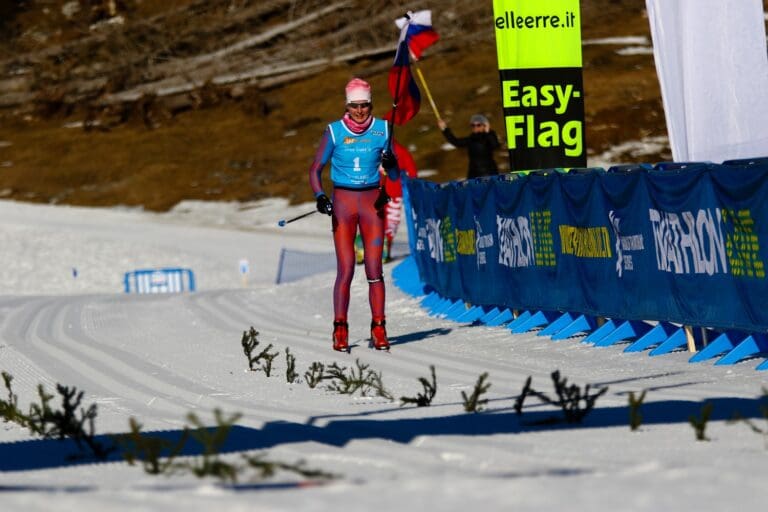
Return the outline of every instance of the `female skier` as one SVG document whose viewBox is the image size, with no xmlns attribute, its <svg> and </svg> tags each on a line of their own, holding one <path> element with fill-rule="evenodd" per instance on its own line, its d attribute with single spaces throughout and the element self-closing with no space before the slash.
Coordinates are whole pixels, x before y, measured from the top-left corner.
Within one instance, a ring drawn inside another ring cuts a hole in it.
<svg viewBox="0 0 768 512">
<path fill-rule="evenodd" d="M 369 286 L 369 301 L 372 315 L 371 328 L 371 345 L 378 350 L 389 350 L 385 321 L 385 292 L 382 267 L 382 251 L 384 244 L 384 212 L 387 202 L 386 194 L 379 187 L 384 168 L 390 179 L 400 178 L 396 158 L 386 150 L 389 142 L 389 130 L 386 122 L 372 116 L 371 86 L 362 79 L 354 78 L 345 87 L 346 111 L 342 118 L 329 124 L 324 132 L 309 172 L 309 182 L 315 196 L 318 211 L 332 216 L 332 227 L 337 263 L 337 273 L 333 294 L 334 321 L 333 326 L 333 350 L 349 351 L 347 318 L 351 286 L 355 265 L 354 240 L 359 226 L 364 246 L 364 267 Z M 322 181 L 322 170 L 330 160 L 330 178 L 333 185 L 332 200 L 324 193 Z"/>
</svg>

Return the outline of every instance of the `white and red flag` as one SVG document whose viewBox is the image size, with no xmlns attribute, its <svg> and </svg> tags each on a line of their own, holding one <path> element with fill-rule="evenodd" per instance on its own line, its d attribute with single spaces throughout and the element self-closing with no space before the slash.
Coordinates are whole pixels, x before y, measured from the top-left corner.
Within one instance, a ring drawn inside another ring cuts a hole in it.
<svg viewBox="0 0 768 512">
<path fill-rule="evenodd" d="M 403 125 L 417 114 L 420 108 L 421 94 L 410 70 L 410 55 L 417 61 L 426 48 L 438 40 L 439 36 L 431 26 L 431 11 L 427 10 L 409 12 L 403 17 L 394 21 L 401 30 L 395 60 L 388 79 L 388 87 L 393 100 L 393 108 L 382 117 L 398 125 Z"/>
</svg>

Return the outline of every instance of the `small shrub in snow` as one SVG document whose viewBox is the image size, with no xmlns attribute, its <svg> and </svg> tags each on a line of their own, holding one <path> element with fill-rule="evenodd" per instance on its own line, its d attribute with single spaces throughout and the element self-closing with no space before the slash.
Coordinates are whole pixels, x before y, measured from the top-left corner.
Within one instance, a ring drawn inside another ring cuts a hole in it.
<svg viewBox="0 0 768 512">
<path fill-rule="evenodd" d="M 325 367 L 323 363 L 319 362 L 313 362 L 309 369 L 305 372 L 304 377 L 307 384 L 313 390 L 323 379 L 325 373 Z"/>
<path fill-rule="evenodd" d="M 18 398 L 12 389 L 12 375 L 2 371 L 2 375 L 8 395 L 8 400 L 0 400 L 0 413 L 5 420 L 16 423 L 45 438 L 73 439 L 81 450 L 86 448 L 100 460 L 106 460 L 110 453 L 118 449 L 130 466 L 140 460 L 146 473 L 152 474 L 175 474 L 189 472 L 201 478 L 212 476 L 226 482 L 236 483 L 239 474 L 248 469 L 258 469 L 260 478 L 270 477 L 279 470 L 292 472 L 306 478 L 319 479 L 330 479 L 336 476 L 317 470 L 307 469 L 301 461 L 296 464 L 266 461 L 262 456 L 243 455 L 245 465 L 232 463 L 222 460 L 219 455 L 231 429 L 242 415 L 236 413 L 226 419 L 218 408 L 214 412 L 216 428 L 208 428 L 191 412 L 187 417 L 193 428 L 185 426 L 178 440 L 174 442 L 141 433 L 141 426 L 136 419 L 130 418 L 130 433 L 112 436 L 113 443 L 106 446 L 97 441 L 94 435 L 94 425 L 97 412 L 95 403 L 86 409 L 80 408 L 84 392 L 58 384 L 57 390 L 62 399 L 62 410 L 53 409 L 50 404 L 54 396 L 46 393 L 42 385 L 38 386 L 40 404 L 31 404 L 29 414 L 22 413 L 18 408 Z M 178 462 L 177 458 L 183 451 L 190 438 L 195 439 L 202 448 L 202 455 Z M 84 453 L 72 455 L 72 458 L 82 458 Z"/>
<path fill-rule="evenodd" d="M 711 440 L 706 436 L 706 429 L 709 418 L 710 419 L 713 408 L 712 402 L 705 402 L 702 406 L 700 416 L 690 415 L 688 420 L 694 429 L 697 441 L 707 441 Z"/>
<path fill-rule="evenodd" d="M 487 392 L 491 385 L 490 383 L 485 383 L 485 382 L 489 375 L 486 371 L 484 373 L 480 375 L 471 395 L 468 396 L 463 390 L 461 393 L 463 400 L 464 410 L 467 412 L 478 412 L 482 410 L 483 406 L 487 404 L 488 400 L 479 398 Z"/>
<path fill-rule="evenodd" d="M 115 436 L 115 440 L 121 449 L 123 457 L 131 466 L 140 461 L 146 473 L 155 475 L 167 472 L 176 466 L 175 459 L 183 450 L 189 435 L 186 429 L 175 443 L 165 439 L 146 435 L 141 432 L 142 425 L 134 418 L 130 418 L 129 422 L 130 428 L 130 433 Z"/>
<path fill-rule="evenodd" d="M 576 384 L 568 385 L 567 378 L 561 377 L 559 370 L 555 370 L 551 375 L 557 398 L 553 399 L 543 393 L 536 390 L 531 387 L 532 378 L 529 376 L 520 395 L 516 401 L 514 408 L 517 413 L 521 414 L 524 401 L 528 396 L 535 396 L 544 402 L 561 408 L 563 412 L 565 421 L 569 423 L 580 423 L 587 414 L 592 411 L 598 398 L 608 391 L 607 387 L 597 388 L 596 393 L 590 394 L 591 388 L 590 384 L 585 385 L 583 392 Z M 546 420 L 541 423 L 550 423 L 550 420 Z"/>
<path fill-rule="evenodd" d="M 267 377 L 271 376 L 273 362 L 275 358 L 279 356 L 279 352 L 270 352 L 274 345 L 270 344 L 257 356 L 256 360 L 261 362 L 261 368 L 264 372 Z"/>
<path fill-rule="evenodd" d="M 629 402 L 629 418 L 630 428 L 633 432 L 638 429 L 642 422 L 642 415 L 640 409 L 646 395 L 646 390 L 643 390 L 637 398 L 633 392 L 630 392 L 628 400 Z"/>
<path fill-rule="evenodd" d="M 257 337 L 259 333 L 251 326 L 248 331 L 244 331 L 241 340 L 243 351 L 248 360 L 249 368 L 252 372 L 255 370 L 254 366 L 258 361 L 258 357 L 253 355 L 259 342 Z"/>
<path fill-rule="evenodd" d="M 57 383 L 56 388 L 61 398 L 61 409 L 52 408 L 51 402 L 55 395 L 48 394 L 42 385 L 38 386 L 39 403 L 30 404 L 28 413 L 24 414 L 18 408 L 18 398 L 12 390 L 11 384 L 13 377 L 4 371 L 2 375 L 8 394 L 8 401 L 0 400 L 0 411 L 5 421 L 11 421 L 29 429 L 33 433 L 47 439 L 72 439 L 82 453 L 74 454 L 70 458 L 81 458 L 87 455 L 84 450 L 89 450 L 91 455 L 100 460 L 105 460 L 111 452 L 115 450 L 114 445 L 104 445 L 95 437 L 95 419 L 97 415 L 97 405 L 93 404 L 86 408 L 81 408 L 84 392 Z"/>
<path fill-rule="evenodd" d="M 752 431 L 763 436 L 766 450 L 768 447 L 768 426 L 765 429 L 761 428 L 748 418 L 743 417 L 738 413 L 736 413 L 733 420 L 730 420 L 729 423 L 738 422 L 742 422 L 748 425 Z M 759 409 L 763 417 L 766 421 L 767 426 L 768 424 L 768 388 L 762 387 L 763 393 L 759 407 Z"/>
<path fill-rule="evenodd" d="M 437 388 L 435 370 L 434 365 L 430 365 L 431 377 L 432 377 L 431 382 L 421 376 L 418 381 L 423 385 L 424 392 L 418 394 L 415 398 L 411 397 L 401 397 L 401 407 L 410 404 L 414 404 L 419 407 L 429 406 L 436 393 Z"/>
<path fill-rule="evenodd" d="M 299 375 L 296 371 L 296 359 L 294 355 L 290 353 L 290 350 L 287 346 L 285 350 L 286 358 L 286 379 L 289 384 L 296 382 Z"/>
<path fill-rule="evenodd" d="M 256 371 L 255 365 L 261 362 L 261 368 L 265 373 L 267 377 L 271 377 L 272 365 L 274 360 L 279 354 L 279 352 L 270 352 L 274 345 L 270 344 L 256 355 L 257 348 L 260 343 L 258 339 L 259 332 L 254 329 L 254 327 L 250 327 L 249 331 L 244 331 L 241 340 L 243 351 L 247 358 L 249 366 L 249 370 Z"/>
<path fill-rule="evenodd" d="M 335 363 L 327 367 L 323 379 L 327 379 L 331 381 L 327 388 L 330 391 L 342 394 L 353 394 L 359 391 L 363 397 L 371 393 L 389 400 L 393 400 L 392 396 L 384 387 L 380 373 L 370 369 L 368 364 L 362 364 L 358 358 L 355 362 L 357 367 L 348 369 Z"/>
<path fill-rule="evenodd" d="M 0 400 L 0 414 L 6 422 L 11 422 L 26 427 L 25 416 L 18 410 L 18 397 L 12 390 L 12 384 L 13 376 L 4 371 L 3 370 L 2 376 L 8 395 L 8 400 Z"/>
<path fill-rule="evenodd" d="M 189 436 L 198 441 L 203 448 L 202 454 L 176 466 L 188 470 L 200 478 L 208 476 L 212 476 L 224 481 L 236 482 L 238 470 L 236 466 L 221 459 L 219 453 L 232 427 L 241 416 L 238 412 L 225 419 L 220 409 L 214 409 L 214 415 L 216 423 L 216 429 L 209 429 L 202 423 L 194 413 L 189 413 L 187 419 L 195 428 L 189 430 Z"/>
<path fill-rule="evenodd" d="M 288 471 L 309 479 L 331 479 L 337 477 L 322 471 L 306 468 L 303 461 L 291 464 L 266 460 L 263 454 L 254 455 L 240 454 L 244 463 L 232 462 L 220 458 L 220 452 L 232 428 L 241 415 L 236 413 L 225 419 L 221 411 L 217 409 L 213 411 L 216 424 L 213 428 L 205 426 L 194 413 L 188 414 L 187 419 L 191 426 L 185 425 L 180 437 L 174 442 L 141 433 L 141 425 L 131 417 L 131 433 L 116 436 L 116 440 L 123 450 L 123 456 L 131 466 L 140 460 L 146 473 L 156 475 L 175 475 L 191 473 L 200 478 L 213 477 L 224 483 L 236 483 L 242 474 L 251 469 L 258 472 L 248 480 L 257 480 L 270 478 L 280 471 Z M 178 461 L 177 457 L 182 453 L 190 438 L 196 440 L 202 448 L 201 455 Z"/>
<path fill-rule="evenodd" d="M 294 464 L 289 464 L 265 460 L 263 454 L 251 455 L 243 454 L 243 457 L 246 462 L 247 466 L 258 471 L 258 477 L 265 479 L 273 476 L 280 470 L 291 472 L 310 479 L 321 479 L 328 480 L 337 478 L 337 476 L 323 471 L 306 468 L 304 460 Z"/>
</svg>

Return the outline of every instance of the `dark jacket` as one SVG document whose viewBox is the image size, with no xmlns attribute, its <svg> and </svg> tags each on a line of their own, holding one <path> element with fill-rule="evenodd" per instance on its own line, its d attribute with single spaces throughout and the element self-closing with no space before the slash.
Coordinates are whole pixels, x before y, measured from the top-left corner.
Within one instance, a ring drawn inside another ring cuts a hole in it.
<svg viewBox="0 0 768 512">
<path fill-rule="evenodd" d="M 466 137 L 458 138 L 452 133 L 451 129 L 447 127 L 442 133 L 448 142 L 457 147 L 466 147 L 468 151 L 469 162 L 467 178 L 472 178 L 499 174 L 497 168 L 493 155 L 493 153 L 500 145 L 496 134 L 492 129 L 489 132 L 473 133 Z"/>
</svg>

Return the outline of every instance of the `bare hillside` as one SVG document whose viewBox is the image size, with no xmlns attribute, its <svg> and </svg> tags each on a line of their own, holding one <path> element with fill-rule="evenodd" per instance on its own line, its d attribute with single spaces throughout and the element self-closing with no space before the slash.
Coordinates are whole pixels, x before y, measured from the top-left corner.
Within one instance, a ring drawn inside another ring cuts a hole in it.
<svg viewBox="0 0 768 512">
<path fill-rule="evenodd" d="M 311 198 L 305 175 L 324 125 L 341 114 L 344 82 L 354 75 L 367 78 L 373 85 L 377 113 L 387 111 L 386 79 L 398 33 L 393 21 L 408 9 L 432 8 L 433 22 L 442 38 L 419 63 L 442 116 L 461 134 L 471 113 L 482 112 L 497 124 L 502 116 L 490 2 L 425 0 L 415 7 L 409 2 L 374 0 L 121 0 L 0 2 L 0 196 L 22 200 L 87 205 L 138 205 L 161 211 L 184 199 L 249 200 L 279 195 L 300 202 Z M 664 117 L 650 47 L 649 29 L 642 0 L 582 0 L 588 152 L 595 156 L 620 143 L 665 135 Z M 462 152 L 446 152 L 426 98 L 417 119 L 397 130 L 397 137 L 411 146 L 419 168 L 437 170 L 432 179 L 443 181 L 464 177 L 466 162 Z M 616 154 L 617 159 L 652 161 L 669 157 L 664 147 L 652 155 Z M 612 44 L 604 39 L 610 37 L 633 38 Z M 506 156 L 500 151 L 497 162 L 504 168 Z M 620 51 L 634 45 L 638 51 Z"/>
</svg>

